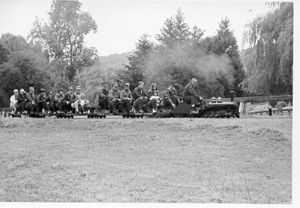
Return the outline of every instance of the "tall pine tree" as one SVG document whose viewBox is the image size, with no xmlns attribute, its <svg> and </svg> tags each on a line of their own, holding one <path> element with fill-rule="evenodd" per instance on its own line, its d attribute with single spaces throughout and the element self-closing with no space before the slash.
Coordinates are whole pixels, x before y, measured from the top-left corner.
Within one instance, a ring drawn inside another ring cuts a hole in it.
<svg viewBox="0 0 300 208">
<path fill-rule="evenodd" d="M 137 41 L 136 48 L 133 54 L 134 55 L 128 56 L 129 64 L 125 66 L 126 69 L 123 74 L 120 75 L 123 80 L 130 83 L 132 89 L 133 88 L 137 86 L 139 81 L 144 80 L 144 73 L 145 65 L 147 58 L 148 55 L 154 47 L 154 45 L 149 39 L 149 35 L 145 34 Z"/>
<path fill-rule="evenodd" d="M 214 38 L 213 45 L 212 49 L 215 54 L 219 55 L 223 54 L 227 54 L 231 60 L 232 66 L 233 64 L 234 71 L 233 75 L 234 79 L 233 87 L 229 87 L 228 82 L 225 86 L 225 90 L 224 95 L 229 97 L 229 93 L 230 89 L 235 91 L 237 96 L 242 96 L 243 92 L 240 86 L 245 77 L 245 72 L 244 72 L 238 49 L 236 38 L 234 37 L 233 32 L 230 28 L 230 22 L 228 18 L 224 18 L 219 24 L 219 29 L 217 30 L 217 34 Z"/>
<path fill-rule="evenodd" d="M 184 15 L 180 8 L 177 11 L 176 15 L 173 17 L 167 18 L 164 24 L 164 26 L 161 30 L 161 34 L 157 34 L 157 40 L 164 46 L 168 47 L 172 47 L 179 43 L 182 43 L 191 39 L 191 33 L 188 25 L 185 21 Z"/>
</svg>

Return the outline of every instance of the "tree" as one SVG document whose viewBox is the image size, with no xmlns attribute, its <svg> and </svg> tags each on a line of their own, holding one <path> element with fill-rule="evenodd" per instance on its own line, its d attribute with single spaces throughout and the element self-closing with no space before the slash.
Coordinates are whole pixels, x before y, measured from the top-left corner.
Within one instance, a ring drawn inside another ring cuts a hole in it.
<svg viewBox="0 0 300 208">
<path fill-rule="evenodd" d="M 186 41 L 190 39 L 191 33 L 188 25 L 184 20 L 184 15 L 181 10 L 180 7 L 177 11 L 176 15 L 173 17 L 167 18 L 164 24 L 164 26 L 161 30 L 161 34 L 157 34 L 157 39 L 161 44 L 165 46 L 170 47 L 174 46 L 177 43 L 181 43 Z"/>
<path fill-rule="evenodd" d="M 136 45 L 136 49 L 132 55 L 128 57 L 129 64 L 125 66 L 126 70 L 120 74 L 120 78 L 130 83 L 131 87 L 132 88 L 136 87 L 139 81 L 144 80 L 144 71 L 146 66 L 145 65 L 148 58 L 148 56 L 153 49 L 154 48 L 154 44 L 149 40 L 149 36 L 145 33 L 138 41 Z"/>
<path fill-rule="evenodd" d="M 78 1 L 68 1 L 54 0 L 52 3 L 51 10 L 49 13 L 49 23 L 44 23 L 36 19 L 32 30 L 29 37 L 32 42 L 41 44 L 48 54 L 51 62 L 59 63 L 60 66 L 64 66 L 64 68 L 61 72 L 60 77 L 68 81 L 73 81 L 76 75 L 85 67 L 90 65 L 93 60 L 88 60 L 91 57 L 86 57 L 90 53 L 92 59 L 95 57 L 95 50 L 84 47 L 84 38 L 88 33 L 97 31 L 97 26 L 93 18 L 86 12 L 80 11 L 81 3 Z"/>
<path fill-rule="evenodd" d="M 5 49 L 1 43 L 0 45 L 0 64 L 4 64 L 3 63 L 8 61 L 8 58 L 9 52 L 6 48 Z"/>
<path fill-rule="evenodd" d="M 32 82 L 34 85 L 38 90 L 41 87 L 50 87 L 51 83 L 50 76 L 48 69 L 48 63 L 47 59 L 42 52 L 41 48 L 35 45 L 32 45 L 26 42 L 24 38 L 20 36 L 15 36 L 11 34 L 7 33 L 2 35 L 0 39 L 0 45 L 4 46 L 8 50 L 7 57 L 7 61 L 1 64 L 0 65 L 0 106 L 7 106 L 9 103 L 9 97 L 12 93 L 13 89 L 17 89 L 24 88 L 26 91 Z"/>
<path fill-rule="evenodd" d="M 244 87 L 249 93 L 266 95 L 273 94 L 273 95 L 280 94 L 292 94 L 293 84 L 293 3 L 282 2 L 278 5 L 275 5 L 275 10 L 264 16 L 256 18 L 254 21 L 247 25 L 247 29 L 245 35 L 244 42 L 249 44 L 249 46 L 255 50 L 255 55 L 251 65 L 252 67 L 251 72 L 247 77 L 244 83 Z"/>
<path fill-rule="evenodd" d="M 225 89 L 224 95 L 228 97 L 230 95 L 228 91 L 233 90 L 235 91 L 237 96 L 242 96 L 243 92 L 240 86 L 245 77 L 245 72 L 244 72 L 238 49 L 237 43 L 232 30 L 230 30 L 230 22 L 228 18 L 224 18 L 219 24 L 219 28 L 217 31 L 217 35 L 214 37 L 212 43 L 211 41 L 212 46 L 210 48 L 214 53 L 218 55 L 223 54 L 227 54 L 231 60 L 231 64 L 233 65 L 234 71 L 234 81 L 233 86 L 230 86 L 230 83 L 228 83 L 224 80 L 222 81 L 224 85 Z"/>
</svg>

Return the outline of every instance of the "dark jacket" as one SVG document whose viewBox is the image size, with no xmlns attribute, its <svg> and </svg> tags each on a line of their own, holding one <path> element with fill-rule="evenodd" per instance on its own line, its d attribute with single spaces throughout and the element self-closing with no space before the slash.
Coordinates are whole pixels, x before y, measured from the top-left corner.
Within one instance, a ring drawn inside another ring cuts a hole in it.
<svg viewBox="0 0 300 208">
<path fill-rule="evenodd" d="M 27 100 L 27 94 L 25 93 L 21 94 L 23 93 L 19 93 L 17 97 L 18 104 L 19 103 L 21 103 Z"/>
<path fill-rule="evenodd" d="M 108 89 L 102 88 L 99 93 L 99 99 L 103 99 L 108 97 L 109 93 Z"/>
<path fill-rule="evenodd" d="M 46 98 L 46 102 L 53 103 L 54 101 L 54 95 L 52 94 L 47 94 Z"/>
<path fill-rule="evenodd" d="M 183 94 L 184 97 L 189 96 L 199 97 L 200 96 L 198 92 L 197 87 L 192 85 L 191 83 L 188 83 L 185 88 Z"/>
<path fill-rule="evenodd" d="M 76 95 L 74 93 L 70 94 L 71 93 L 66 93 L 64 96 L 63 100 L 66 101 L 70 102 L 71 103 L 75 102 L 76 98 Z"/>
<path fill-rule="evenodd" d="M 62 95 L 59 93 L 57 93 L 54 98 L 55 101 L 62 101 L 64 97 L 64 95 Z"/>
<path fill-rule="evenodd" d="M 133 90 L 133 91 L 132 95 L 134 100 L 138 99 L 140 97 L 146 97 L 146 93 L 145 93 L 144 89 L 137 87 Z"/>
<path fill-rule="evenodd" d="M 38 103 L 45 102 L 47 97 L 43 94 L 41 92 L 37 97 L 37 101 Z"/>
</svg>

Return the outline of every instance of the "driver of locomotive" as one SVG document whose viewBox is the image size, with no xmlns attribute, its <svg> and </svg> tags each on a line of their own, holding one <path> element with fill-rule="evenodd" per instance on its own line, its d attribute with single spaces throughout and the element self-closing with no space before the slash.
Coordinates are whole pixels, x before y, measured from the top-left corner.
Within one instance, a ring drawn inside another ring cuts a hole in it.
<svg viewBox="0 0 300 208">
<path fill-rule="evenodd" d="M 183 93 L 183 102 L 184 100 L 187 104 L 191 104 L 194 108 L 195 105 L 199 104 L 202 99 L 203 101 L 203 99 L 199 94 L 197 87 L 198 81 L 196 78 L 192 78 L 191 80 L 186 86 Z"/>
</svg>

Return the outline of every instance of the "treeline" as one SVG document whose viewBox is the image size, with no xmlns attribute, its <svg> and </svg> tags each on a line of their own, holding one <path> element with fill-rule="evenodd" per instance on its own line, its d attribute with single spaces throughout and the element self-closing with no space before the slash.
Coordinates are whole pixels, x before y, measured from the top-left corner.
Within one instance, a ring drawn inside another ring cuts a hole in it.
<svg viewBox="0 0 300 208">
<path fill-rule="evenodd" d="M 177 83 L 181 85 L 182 90 L 192 77 L 198 78 L 202 95 L 206 97 L 215 96 L 229 96 L 229 92 L 234 89 L 239 97 L 243 93 L 239 84 L 242 82 L 245 77 L 238 51 L 236 40 L 230 27 L 230 21 L 226 18 L 219 23 L 219 28 L 216 36 L 208 37 L 204 38 L 204 31 L 197 26 L 191 27 L 185 22 L 184 15 L 179 8 L 177 13 L 172 17 L 166 19 L 160 33 L 156 35 L 155 41 L 151 41 L 149 35 L 145 34 L 138 40 L 134 53 L 128 57 L 129 63 L 122 69 L 101 69 L 101 62 L 96 66 L 92 66 L 84 71 L 80 75 L 82 83 L 90 94 L 95 94 L 93 90 L 98 88 L 101 82 L 111 82 L 116 80 L 121 83 L 130 82 L 132 88 L 137 86 L 138 81 L 143 80 L 148 85 L 155 81 L 161 90 L 166 88 L 171 84 Z"/>
<path fill-rule="evenodd" d="M 7 33 L 2 35 L 0 39 L 0 106 L 7 106 L 9 97 L 13 89 L 27 88 L 32 84 L 38 88 L 43 87 L 54 91 L 59 88 L 66 89 L 68 85 L 80 84 L 92 103 L 102 83 L 112 84 L 114 82 L 130 82 L 133 89 L 139 81 L 144 80 L 147 86 L 156 81 L 161 91 L 174 82 L 180 84 L 182 90 L 191 77 L 198 77 L 199 89 L 204 97 L 218 96 L 228 97 L 231 90 L 235 91 L 237 96 L 262 95 L 292 94 L 293 66 L 293 3 L 274 3 L 272 12 L 257 18 L 247 25 L 244 41 L 249 48 L 240 53 L 230 25 L 230 20 L 226 18 L 221 20 L 215 36 L 205 37 L 205 31 L 198 26 L 191 26 L 186 23 L 183 12 L 179 9 L 175 15 L 166 19 L 159 33 L 152 40 L 149 35 L 145 34 L 137 41 L 135 50 L 128 58 L 128 64 L 116 67 L 112 65 L 101 63 L 95 48 L 87 48 L 84 44 L 84 37 L 91 32 L 97 32 L 97 24 L 88 13 L 81 10 L 81 3 L 77 1 L 63 1 L 53 0 L 48 21 L 36 20 L 27 39 Z"/>
</svg>

